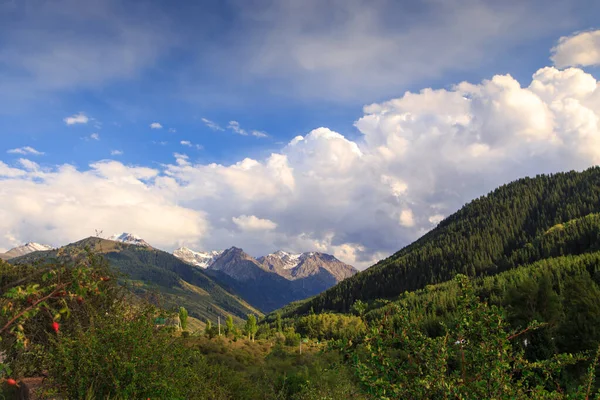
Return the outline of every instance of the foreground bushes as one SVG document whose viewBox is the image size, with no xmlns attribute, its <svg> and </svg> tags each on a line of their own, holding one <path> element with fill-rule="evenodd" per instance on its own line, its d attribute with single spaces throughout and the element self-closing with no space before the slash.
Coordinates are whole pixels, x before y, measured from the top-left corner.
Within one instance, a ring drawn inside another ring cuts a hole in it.
<svg viewBox="0 0 600 400">
<path fill-rule="evenodd" d="M 381 399 L 444 399 L 449 398 L 472 399 L 540 399 L 544 398 L 561 399 L 592 399 L 598 354 L 589 355 L 581 354 L 562 354 L 543 361 L 531 362 L 526 359 L 516 342 L 522 339 L 521 334 L 540 328 L 535 321 L 525 331 L 509 334 L 502 310 L 481 302 L 474 294 L 466 277 L 457 276 L 461 291 L 455 319 L 444 328 L 444 334 L 434 337 L 424 334 L 418 323 L 410 319 L 408 310 L 392 307 L 379 325 L 374 326 L 361 345 L 357 346 L 349 342 L 338 343 L 350 358 L 365 391 Z M 577 389 L 569 393 L 560 385 L 560 375 L 566 367 L 584 362 L 590 365 L 584 380 Z M 599 391 L 595 398 L 600 398 Z"/>
<path fill-rule="evenodd" d="M 0 278 L 4 289 L 0 295 L 0 327 L 5 327 L 1 333 L 0 351 L 6 351 L 7 359 L 0 367 L 0 398 L 14 391 L 13 381 L 47 372 L 43 396 L 77 399 L 248 399 L 290 399 L 295 400 L 357 398 L 358 388 L 347 366 L 341 365 L 338 353 L 297 355 L 297 349 L 264 341 L 253 343 L 242 338 L 236 341 L 193 337 L 185 338 L 168 328 L 154 326 L 157 318 L 166 316 L 163 311 L 132 295 L 118 284 L 103 260 L 92 254 L 71 265 L 16 266 L 0 262 Z"/>
</svg>

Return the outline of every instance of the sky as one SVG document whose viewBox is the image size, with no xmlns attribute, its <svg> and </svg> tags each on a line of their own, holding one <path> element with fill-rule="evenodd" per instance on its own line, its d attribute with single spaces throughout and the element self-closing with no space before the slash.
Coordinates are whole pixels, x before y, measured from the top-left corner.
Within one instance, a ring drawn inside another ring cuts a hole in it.
<svg viewBox="0 0 600 400">
<path fill-rule="evenodd" d="M 323 251 L 362 269 L 408 245 L 471 200 L 519 177 L 570 170 L 583 170 L 600 162 L 600 4 L 595 0 L 554 1 L 422 0 L 228 0 L 222 1 L 0 0 L 0 252 L 29 241 L 59 246 L 102 232 L 105 237 L 122 231 L 137 234 L 156 247 L 169 251 L 181 246 L 204 251 L 238 246 L 255 257 L 281 249 L 292 252 Z"/>
</svg>

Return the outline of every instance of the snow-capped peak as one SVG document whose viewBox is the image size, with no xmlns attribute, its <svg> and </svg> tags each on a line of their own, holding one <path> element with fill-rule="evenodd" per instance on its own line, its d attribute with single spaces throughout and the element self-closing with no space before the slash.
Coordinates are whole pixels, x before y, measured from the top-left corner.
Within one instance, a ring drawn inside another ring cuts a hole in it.
<svg viewBox="0 0 600 400">
<path fill-rule="evenodd" d="M 33 242 L 29 242 L 22 246 L 32 251 L 30 252 L 37 251 L 46 251 L 51 250 L 54 248 L 51 246 L 37 243 Z"/>
<path fill-rule="evenodd" d="M 33 252 L 40 251 L 46 251 L 54 249 L 52 246 L 31 242 L 25 244 L 14 248 L 5 253 L 4 254 L 4 259 L 12 258 L 22 256 Z"/>
<path fill-rule="evenodd" d="M 118 234 L 114 234 L 107 239 L 109 240 L 135 245 L 147 247 L 152 247 L 148 243 L 138 236 L 134 234 L 126 233 L 122 233 Z"/>
<path fill-rule="evenodd" d="M 290 253 L 286 252 L 282 250 L 279 250 L 273 253 L 268 256 L 277 257 L 282 261 L 283 265 L 282 264 L 283 269 L 292 269 L 299 265 L 302 260 L 303 253 L 298 254 Z"/>
<path fill-rule="evenodd" d="M 197 266 L 205 269 L 211 266 L 214 262 L 224 251 L 220 251 L 200 252 L 194 251 L 186 247 L 180 247 L 173 252 L 174 256 L 189 264 Z"/>
</svg>

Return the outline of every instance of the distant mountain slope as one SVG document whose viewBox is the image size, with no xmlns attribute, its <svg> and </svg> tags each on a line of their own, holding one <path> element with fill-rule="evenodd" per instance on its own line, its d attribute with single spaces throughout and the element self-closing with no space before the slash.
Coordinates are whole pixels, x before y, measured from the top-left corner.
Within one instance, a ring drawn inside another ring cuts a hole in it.
<svg viewBox="0 0 600 400">
<path fill-rule="evenodd" d="M 52 250 L 53 248 L 52 246 L 30 242 L 20 246 L 16 247 L 10 250 L 5 253 L 0 253 L 0 259 L 6 260 L 17 257 L 22 256 L 34 252 L 39 251 L 43 251 Z"/>
<path fill-rule="evenodd" d="M 294 255 L 280 251 L 258 259 L 254 258 L 238 248 L 233 247 L 224 251 L 207 253 L 193 251 L 185 248 L 176 250 L 174 255 L 189 263 L 206 269 L 206 273 L 222 284 L 232 289 L 249 303 L 262 310 L 268 312 L 280 307 L 290 302 L 313 296 L 331 287 L 340 281 L 356 273 L 355 269 L 330 255 L 319 253 L 305 253 Z"/>
<path fill-rule="evenodd" d="M 338 282 L 356 274 L 357 270 L 353 267 L 340 261 L 332 255 L 316 252 L 310 252 L 298 254 L 292 254 L 280 251 L 258 258 L 257 261 L 272 271 L 288 279 L 293 280 L 300 279 L 319 274 L 319 269 L 322 268 L 329 272 L 335 279 Z"/>
<path fill-rule="evenodd" d="M 239 321 L 245 318 L 248 313 L 262 314 L 240 298 L 235 296 L 216 282 L 201 269 L 190 265 L 163 251 L 141 245 L 134 245 L 120 242 L 91 237 L 50 252 L 37 252 L 10 260 L 11 263 L 31 263 L 44 259 L 56 258 L 60 260 L 66 260 L 83 255 L 86 247 L 96 252 L 103 254 L 112 266 L 127 275 L 133 282 L 137 292 L 143 293 L 156 290 L 163 295 L 168 306 L 183 306 L 187 308 L 190 315 L 203 321 L 206 317 L 216 320 L 217 316 L 231 314 Z"/>
<path fill-rule="evenodd" d="M 311 309 L 316 311 L 325 310 L 348 311 L 356 299 L 368 301 L 383 298 L 393 298 L 405 291 L 421 289 L 427 285 L 447 281 L 459 272 L 470 276 L 491 275 L 513 268 L 524 262 L 533 262 L 544 257 L 543 247 L 536 248 L 535 241 L 542 242 L 545 233 L 559 224 L 600 212 L 600 168 L 594 167 L 582 172 L 571 172 L 525 178 L 500 187 L 489 194 L 473 201 L 443 221 L 434 229 L 415 242 L 368 269 L 342 282 L 314 298 L 295 306 L 295 313 L 305 313 Z M 597 243 L 583 243 L 583 248 L 597 245 Z M 590 236 L 597 235 L 592 229 Z"/>
<path fill-rule="evenodd" d="M 208 268 L 215 260 L 218 257 L 223 253 L 223 251 L 197 252 L 185 247 L 180 247 L 173 252 L 173 255 L 182 260 L 190 264 L 203 268 Z"/>
</svg>

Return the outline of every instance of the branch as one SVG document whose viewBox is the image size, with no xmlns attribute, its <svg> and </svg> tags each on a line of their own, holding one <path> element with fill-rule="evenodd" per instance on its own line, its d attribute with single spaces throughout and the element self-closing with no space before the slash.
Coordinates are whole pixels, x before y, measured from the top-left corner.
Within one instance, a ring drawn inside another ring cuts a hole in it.
<svg viewBox="0 0 600 400">
<path fill-rule="evenodd" d="M 547 325 L 547 323 L 541 323 L 541 324 L 534 326 L 530 326 L 523 330 L 512 335 L 507 338 L 507 340 L 511 340 L 514 338 L 526 333 L 527 332 L 531 330 L 535 330 L 545 325 Z"/>
<path fill-rule="evenodd" d="M 40 303 L 49 299 L 58 292 L 67 287 L 71 283 L 64 283 L 66 284 L 59 285 L 50 293 L 46 296 L 41 298 L 36 301 L 30 306 L 26 308 L 19 313 L 13 318 L 0 330 L 0 335 L 5 331 L 16 321 L 24 314 L 34 308 Z"/>
</svg>

